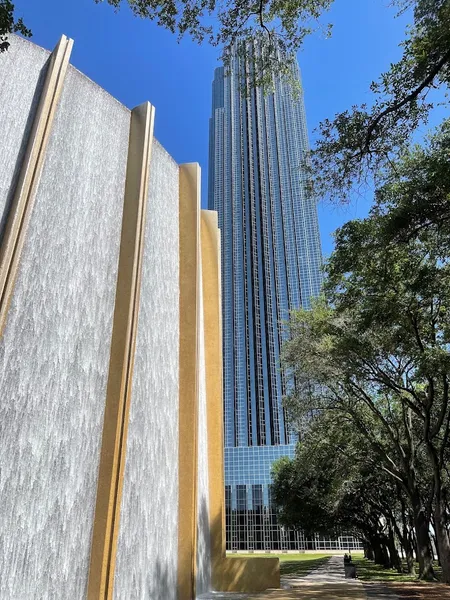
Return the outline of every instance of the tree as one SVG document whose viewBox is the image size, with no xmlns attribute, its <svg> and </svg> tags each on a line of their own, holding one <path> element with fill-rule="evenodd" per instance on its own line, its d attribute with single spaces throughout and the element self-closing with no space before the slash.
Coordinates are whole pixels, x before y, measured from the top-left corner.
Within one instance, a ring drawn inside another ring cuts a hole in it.
<svg viewBox="0 0 450 600">
<path fill-rule="evenodd" d="M 228 2 L 221 0 L 184 0 L 180 3 L 173 0 L 107 0 L 108 4 L 117 9 L 126 1 L 135 15 L 155 22 L 181 38 L 186 34 L 199 43 L 206 41 L 223 49 L 221 58 L 226 66 L 231 66 L 230 49 L 235 48 L 242 54 L 252 53 L 252 66 L 247 74 L 250 78 L 253 86 L 261 85 L 267 89 L 272 87 L 272 74 L 275 72 L 293 82 L 291 75 L 296 53 L 306 36 L 316 29 L 322 27 L 328 36 L 331 26 L 321 24 L 321 16 L 332 4 L 334 0 L 257 0 Z"/>
<path fill-rule="evenodd" d="M 428 97 L 433 88 L 447 89 L 450 82 L 450 0 L 396 0 L 402 10 L 413 8 L 414 21 L 403 44 L 403 57 L 376 81 L 371 84 L 371 91 L 374 99 L 371 106 L 364 104 L 335 115 L 334 119 L 327 119 L 319 125 L 320 137 L 311 156 L 310 165 L 316 193 L 320 197 L 329 196 L 340 202 L 348 200 L 353 186 L 364 183 L 370 175 L 379 176 L 407 143 L 419 124 L 426 121 L 433 104 Z"/>
<path fill-rule="evenodd" d="M 449 378 L 450 374 L 450 264 L 447 235 L 438 227 L 423 227 L 400 243 L 389 236 L 397 210 L 416 196 L 413 192 L 417 181 L 417 193 L 433 197 L 436 187 L 422 188 L 423 180 L 407 169 L 409 161 L 417 154 L 413 151 L 391 167 L 405 174 L 404 181 L 392 176 L 377 192 L 375 206 L 366 220 L 348 222 L 336 233 L 336 247 L 326 266 L 325 298 L 316 303 L 312 311 L 298 311 L 290 321 L 291 340 L 285 346 L 285 364 L 295 372 L 296 388 L 286 404 L 293 415 L 326 410 L 339 411 L 346 415 L 380 457 L 384 471 L 401 486 L 411 503 L 419 552 L 420 573 L 423 578 L 432 575 L 429 530 L 429 519 L 433 518 L 445 581 L 450 583 L 450 542 L 448 532 L 448 476 L 445 463 L 450 432 Z M 442 137 L 440 141 L 433 140 L 427 153 L 421 155 L 423 163 L 433 160 L 433 148 L 441 149 Z"/>
<path fill-rule="evenodd" d="M 402 566 L 397 550 L 396 539 L 404 547 L 408 560 L 409 572 L 414 572 L 414 567 L 412 546 L 409 542 L 410 528 L 407 523 L 405 531 L 401 524 L 401 492 L 381 468 L 378 455 L 345 415 L 324 411 L 315 416 L 307 433 L 298 445 L 294 459 L 284 458 L 275 463 L 273 470 L 272 498 L 278 507 L 280 521 L 290 527 L 300 528 L 308 533 L 325 532 L 332 535 L 343 531 L 351 533 L 362 540 L 368 555 L 378 563 L 402 571 Z"/>
<path fill-rule="evenodd" d="M 335 454 L 329 452 L 331 435 L 329 429 L 324 437 L 320 435 L 325 428 L 319 427 L 322 421 L 314 421 L 313 426 L 307 437 L 308 443 L 302 443 L 298 448 L 294 460 L 284 457 L 275 462 L 272 468 L 272 478 L 271 497 L 279 509 L 279 521 L 288 527 L 299 528 L 309 535 L 317 533 L 331 533 L 338 530 L 342 524 L 338 522 L 335 507 L 335 480 L 337 472 Z"/>
<path fill-rule="evenodd" d="M 8 34 L 13 33 L 19 33 L 26 37 L 31 37 L 32 33 L 25 25 L 21 17 L 16 20 L 14 16 L 14 4 L 9 0 L 0 0 L 0 54 L 9 48 Z"/>
<path fill-rule="evenodd" d="M 385 235 L 387 243 L 404 242 L 419 234 L 423 230 L 433 230 L 436 235 L 440 235 L 440 243 L 444 249 L 446 240 L 450 241 L 450 120 L 445 120 L 435 134 L 428 137 L 425 144 L 403 149 L 399 160 L 385 173 L 385 184 L 377 192 L 377 209 L 385 213 Z"/>
</svg>

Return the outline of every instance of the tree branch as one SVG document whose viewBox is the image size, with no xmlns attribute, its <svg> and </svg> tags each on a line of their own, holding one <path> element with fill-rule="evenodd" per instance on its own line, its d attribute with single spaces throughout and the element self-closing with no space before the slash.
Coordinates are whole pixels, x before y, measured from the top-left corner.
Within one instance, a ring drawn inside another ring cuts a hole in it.
<svg viewBox="0 0 450 600">
<path fill-rule="evenodd" d="M 416 89 L 415 89 L 402 100 L 395 102 L 380 113 L 377 116 L 370 124 L 367 131 L 363 148 L 365 154 L 369 149 L 372 136 L 376 128 L 383 118 L 392 113 L 400 109 L 404 106 L 417 98 L 423 90 L 431 84 L 436 76 L 445 65 L 446 63 L 450 61 L 450 49 L 436 64 L 429 74 Z"/>
</svg>

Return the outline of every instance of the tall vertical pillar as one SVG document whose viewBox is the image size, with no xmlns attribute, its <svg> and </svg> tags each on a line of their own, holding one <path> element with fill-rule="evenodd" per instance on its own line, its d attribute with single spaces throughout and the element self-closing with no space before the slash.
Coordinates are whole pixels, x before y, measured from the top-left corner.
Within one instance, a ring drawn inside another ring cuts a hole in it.
<svg viewBox="0 0 450 600">
<path fill-rule="evenodd" d="M 150 162 L 154 123 L 154 108 L 147 102 L 132 110 L 131 118 L 119 263 L 109 369 L 99 473 L 88 588 L 88 600 L 111 600 L 113 596 L 113 587 L 126 449 L 127 433 L 131 396 L 132 379 L 139 307 L 139 300 Z"/>
<path fill-rule="evenodd" d="M 203 210 L 201 216 L 201 249 L 204 315 L 208 441 L 209 467 L 209 493 L 212 575 L 212 585 L 214 590 L 223 591 L 255 592 L 271 588 L 278 588 L 280 584 L 279 563 L 278 558 L 226 558 L 224 483 L 223 407 L 222 376 L 222 332 L 221 309 L 220 252 L 220 235 L 216 212 Z"/>
<path fill-rule="evenodd" d="M 197 163 L 180 165 L 180 201 L 179 205 L 180 239 L 180 362 L 179 433 L 179 508 L 178 561 L 178 600 L 189 600 L 195 597 L 196 563 L 197 489 L 197 454 L 198 392 L 198 370 L 199 342 L 198 338 L 200 267 L 200 169 Z"/>
</svg>

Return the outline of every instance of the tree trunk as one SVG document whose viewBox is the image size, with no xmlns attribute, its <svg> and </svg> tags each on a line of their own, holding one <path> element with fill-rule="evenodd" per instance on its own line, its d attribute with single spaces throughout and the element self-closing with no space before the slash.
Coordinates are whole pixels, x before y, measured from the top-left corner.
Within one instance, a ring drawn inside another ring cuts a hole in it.
<svg viewBox="0 0 450 600">
<path fill-rule="evenodd" d="M 414 523 L 414 519 L 412 519 L 411 524 L 411 528 L 409 531 L 410 540 L 413 550 L 415 561 L 415 562 L 419 562 L 419 556 L 417 538 L 416 536 Z"/>
<path fill-rule="evenodd" d="M 369 560 L 373 561 L 374 559 L 374 553 L 372 545 L 369 542 L 365 548 L 365 557 Z"/>
<path fill-rule="evenodd" d="M 390 524 L 388 530 L 389 531 L 388 540 L 388 544 L 390 559 L 391 566 L 396 569 L 398 573 L 402 573 L 403 571 L 402 563 L 396 546 L 394 532 Z"/>
<path fill-rule="evenodd" d="M 430 545 L 429 523 L 421 506 L 417 507 L 417 505 L 413 507 L 414 513 L 414 520 L 417 544 L 417 548 L 419 567 L 419 578 L 425 580 L 430 580 L 434 579 L 433 562 L 432 556 L 430 551 L 431 543 Z"/>
<path fill-rule="evenodd" d="M 414 555 L 414 540 L 406 528 L 403 539 L 403 544 L 405 552 L 406 558 L 407 568 L 407 572 L 415 577 L 416 573 Z"/>
<path fill-rule="evenodd" d="M 417 483 L 416 475 L 413 463 L 410 461 L 405 467 L 407 478 L 403 483 L 403 490 L 410 502 L 415 533 L 417 558 L 419 563 L 419 579 L 430 580 L 434 579 L 433 562 L 433 558 L 430 550 L 429 519 L 424 507 Z"/>
<path fill-rule="evenodd" d="M 434 525 L 436 540 L 436 549 L 441 563 L 442 573 L 442 582 L 450 584 L 450 540 L 447 528 L 446 509 L 444 495 L 442 487 L 442 477 L 441 468 L 442 466 L 438 457 L 438 453 L 431 440 L 427 440 L 427 445 L 428 453 L 433 466 L 434 492 L 433 514 L 434 520 Z"/>
<path fill-rule="evenodd" d="M 416 572 L 415 565 L 414 557 L 411 546 L 409 549 L 405 549 L 407 568 L 408 575 L 409 574 L 413 576 L 416 576 Z"/>
<path fill-rule="evenodd" d="M 413 549 L 414 541 L 412 534 L 413 533 L 410 529 L 408 521 L 408 516 L 406 510 L 406 505 L 402 496 L 401 499 L 401 506 L 402 510 L 401 514 L 402 518 L 402 529 L 401 529 L 395 525 L 398 531 L 398 535 L 402 545 L 402 550 L 404 550 L 407 566 L 407 573 L 416 576 L 415 568 L 414 553 Z"/>
<path fill-rule="evenodd" d="M 387 541 L 386 542 L 382 541 L 382 547 L 384 559 L 383 566 L 388 569 L 392 568 L 392 564 L 389 552 Z"/>
<path fill-rule="evenodd" d="M 384 552 L 383 554 L 383 549 L 379 540 L 380 539 L 373 539 L 371 544 L 373 552 L 374 557 L 373 559 L 375 563 L 380 565 L 384 565 L 385 559 Z"/>
<path fill-rule="evenodd" d="M 442 570 L 442 582 L 449 584 L 450 582 L 450 543 L 449 534 L 446 526 L 445 509 L 444 502 L 440 499 L 436 498 L 436 501 L 434 505 L 434 523 L 437 545 L 437 550 L 440 558 Z"/>
<path fill-rule="evenodd" d="M 430 532 L 431 537 L 433 544 L 433 548 L 435 549 L 439 566 L 441 566 L 441 562 L 439 549 L 437 541 L 436 532 L 436 527 L 435 522 L 434 515 L 433 513 L 432 525 L 434 533 Z"/>
<path fill-rule="evenodd" d="M 374 553 L 374 562 L 386 568 L 391 568 L 391 563 L 387 543 L 388 540 L 380 536 L 378 536 L 373 539 L 372 546 Z"/>
</svg>

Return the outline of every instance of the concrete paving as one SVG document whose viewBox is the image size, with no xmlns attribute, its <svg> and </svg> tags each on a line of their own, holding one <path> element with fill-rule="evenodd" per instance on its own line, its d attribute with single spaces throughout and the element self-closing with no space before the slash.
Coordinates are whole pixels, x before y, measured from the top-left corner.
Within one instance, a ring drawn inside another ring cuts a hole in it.
<svg viewBox="0 0 450 600">
<path fill-rule="evenodd" d="M 201 600 L 262 600 L 266 599 L 277 600 L 398 600 L 397 596 L 381 585 L 375 584 L 364 585 L 358 579 L 345 579 L 343 560 L 343 556 L 333 556 L 325 564 L 314 570 L 304 578 L 293 575 L 288 575 L 281 578 L 282 589 L 270 590 L 257 594 L 243 594 L 214 592 L 200 596 Z"/>
<path fill-rule="evenodd" d="M 342 599 L 367 600 L 362 583 L 358 580 L 354 579 L 345 579 L 343 560 L 343 556 L 333 556 L 324 564 L 313 571 L 305 577 L 297 577 L 294 575 L 282 576 L 282 586 L 285 590 L 282 595 L 278 590 L 267 592 L 265 596 L 259 596 L 262 598 L 280 598 L 302 600 L 335 600 Z"/>
</svg>

